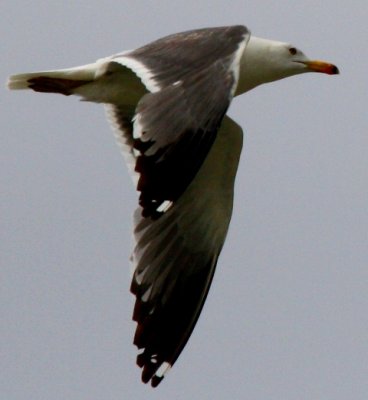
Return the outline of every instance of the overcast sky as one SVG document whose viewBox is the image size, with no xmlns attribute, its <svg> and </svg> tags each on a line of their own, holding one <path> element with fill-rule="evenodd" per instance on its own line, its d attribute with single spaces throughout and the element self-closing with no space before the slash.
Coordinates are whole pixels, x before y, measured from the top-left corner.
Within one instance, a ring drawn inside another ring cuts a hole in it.
<svg viewBox="0 0 368 400">
<path fill-rule="evenodd" d="M 292 42 L 309 56 L 337 63 L 341 76 L 303 75 L 261 87 L 235 100 L 228 113 L 244 127 L 245 143 L 237 179 L 233 219 L 209 295 L 198 324 L 178 362 L 156 390 L 140 383 L 140 370 L 135 366 L 136 348 L 131 344 L 135 326 L 131 319 L 133 298 L 130 294 L 131 217 L 137 196 L 105 118 L 103 107 L 60 96 L 1 90 L 0 203 L 1 315 L 0 398 L 8 400 L 38 400 L 199 399 L 366 400 L 368 391 L 368 232 L 367 36 L 367 4 L 365 0 L 285 1 L 88 1 L 6 1 L 2 3 L 0 77 L 3 82 L 12 73 L 69 67 L 88 63 L 122 50 L 134 48 L 169 33 L 207 26 L 245 24 L 255 35 Z"/>
</svg>

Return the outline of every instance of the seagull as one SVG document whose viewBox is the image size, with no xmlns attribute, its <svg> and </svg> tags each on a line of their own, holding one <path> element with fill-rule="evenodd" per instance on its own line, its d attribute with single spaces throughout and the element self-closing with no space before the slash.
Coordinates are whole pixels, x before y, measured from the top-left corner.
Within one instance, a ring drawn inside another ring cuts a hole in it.
<svg viewBox="0 0 368 400">
<path fill-rule="evenodd" d="M 252 36 L 244 25 L 198 29 L 170 35 L 135 50 L 122 52 L 87 65 L 66 69 L 13 75 L 9 78 L 8 89 L 31 89 L 38 92 L 80 96 L 82 100 L 104 104 L 118 143 L 122 150 L 139 194 L 139 203 L 134 215 L 134 231 L 135 245 L 131 259 L 133 267 L 131 291 L 135 297 L 133 319 L 137 324 L 133 343 L 138 347 L 137 364 L 142 370 L 142 381 L 156 387 L 176 361 L 186 344 L 199 317 L 210 287 L 219 255 L 223 246 L 232 214 L 234 183 L 242 146 L 242 128 L 226 114 L 232 99 L 262 84 L 309 72 L 317 72 L 332 75 L 339 73 L 338 67 L 330 63 L 310 59 L 291 44 Z"/>
</svg>

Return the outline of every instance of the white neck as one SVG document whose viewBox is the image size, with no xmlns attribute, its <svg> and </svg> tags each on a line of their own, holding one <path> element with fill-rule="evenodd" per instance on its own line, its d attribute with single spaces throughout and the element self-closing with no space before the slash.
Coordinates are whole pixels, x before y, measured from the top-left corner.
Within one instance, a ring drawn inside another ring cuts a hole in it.
<svg viewBox="0 0 368 400">
<path fill-rule="evenodd" d="M 264 39 L 252 36 L 245 48 L 240 60 L 239 79 L 235 95 L 236 96 L 248 91 L 261 84 L 281 79 L 294 74 L 293 72 L 282 67 L 284 67 L 280 62 L 280 52 L 285 49 L 286 43 Z"/>
</svg>

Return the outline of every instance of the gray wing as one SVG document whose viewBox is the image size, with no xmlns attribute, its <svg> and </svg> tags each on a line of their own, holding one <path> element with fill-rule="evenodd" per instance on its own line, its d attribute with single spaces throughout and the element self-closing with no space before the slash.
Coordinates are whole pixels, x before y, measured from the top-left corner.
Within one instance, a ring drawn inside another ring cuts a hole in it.
<svg viewBox="0 0 368 400">
<path fill-rule="evenodd" d="M 137 358 L 138 365 L 143 368 L 142 380 L 157 386 L 162 379 L 166 370 L 174 364 L 190 336 L 201 311 L 211 283 L 218 257 L 224 242 L 231 216 L 232 209 L 234 181 L 242 145 L 242 129 L 229 118 L 225 117 L 215 141 L 205 161 L 194 179 L 174 206 L 157 219 L 143 217 L 140 207 L 135 213 L 135 238 L 137 243 L 133 255 L 135 270 L 130 290 L 136 297 L 133 319 L 138 323 L 135 335 L 134 342 L 141 351 Z"/>
<path fill-rule="evenodd" d="M 218 128 L 232 99 L 237 83 L 240 57 L 249 38 L 249 33 L 245 27 L 214 28 L 192 31 L 174 35 L 159 40 L 132 52 L 115 57 L 113 61 L 135 69 L 152 93 L 147 94 L 139 101 L 134 119 L 133 144 L 136 154 L 136 163 L 135 170 L 139 175 L 137 190 L 141 191 L 139 201 L 144 216 L 158 218 L 167 204 L 173 204 L 185 190 L 194 177 L 204 160 L 215 139 Z"/>
<path fill-rule="evenodd" d="M 135 270 L 130 290 L 136 297 L 133 319 L 138 323 L 134 340 L 140 351 L 136 361 L 142 369 L 142 380 L 157 386 L 170 366 L 175 362 L 188 340 L 198 318 L 208 292 L 219 254 L 223 245 L 232 211 L 233 185 L 241 148 L 241 128 L 224 115 L 231 101 L 238 79 L 239 60 L 249 38 L 249 34 L 244 26 L 193 31 L 167 37 L 135 51 L 114 57 L 112 61 L 131 69 L 150 93 L 145 94 L 138 103 L 132 119 L 131 111 L 120 105 L 107 106 L 118 133 L 118 139 L 134 169 L 140 194 L 140 205 L 135 214 L 135 232 L 136 246 L 132 257 Z"/>
<path fill-rule="evenodd" d="M 180 79 L 184 79 L 188 76 L 192 75 L 193 71 L 206 69 L 219 60 L 226 61 L 233 58 L 241 43 L 249 41 L 250 33 L 246 27 L 242 26 L 232 26 L 228 27 L 223 27 L 207 28 L 178 33 L 167 36 L 124 55 L 132 58 L 145 66 L 148 70 L 155 86 L 159 89 L 169 86 Z M 115 58 L 119 58 L 118 54 Z"/>
<path fill-rule="evenodd" d="M 206 70 L 175 86 L 171 86 L 153 94 L 147 94 L 138 105 L 135 121 L 134 132 L 137 136 L 134 142 L 134 148 L 139 151 L 135 170 L 141 175 L 137 187 L 140 192 L 140 202 L 144 216 L 159 217 L 163 203 L 176 201 L 184 191 L 193 178 L 203 162 L 215 138 L 218 127 L 230 103 L 230 92 L 234 82 L 231 74 L 221 70 L 222 67 L 214 66 L 210 72 Z"/>
</svg>

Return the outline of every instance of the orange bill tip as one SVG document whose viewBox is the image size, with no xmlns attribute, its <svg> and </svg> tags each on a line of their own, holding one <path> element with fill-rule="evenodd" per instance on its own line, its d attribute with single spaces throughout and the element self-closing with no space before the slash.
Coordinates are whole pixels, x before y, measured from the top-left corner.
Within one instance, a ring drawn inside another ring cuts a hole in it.
<svg viewBox="0 0 368 400">
<path fill-rule="evenodd" d="M 310 71 L 328 74 L 331 75 L 339 74 L 339 69 L 333 64 L 322 61 L 316 60 L 312 60 L 314 61 L 308 61 L 304 63 Z"/>
</svg>

